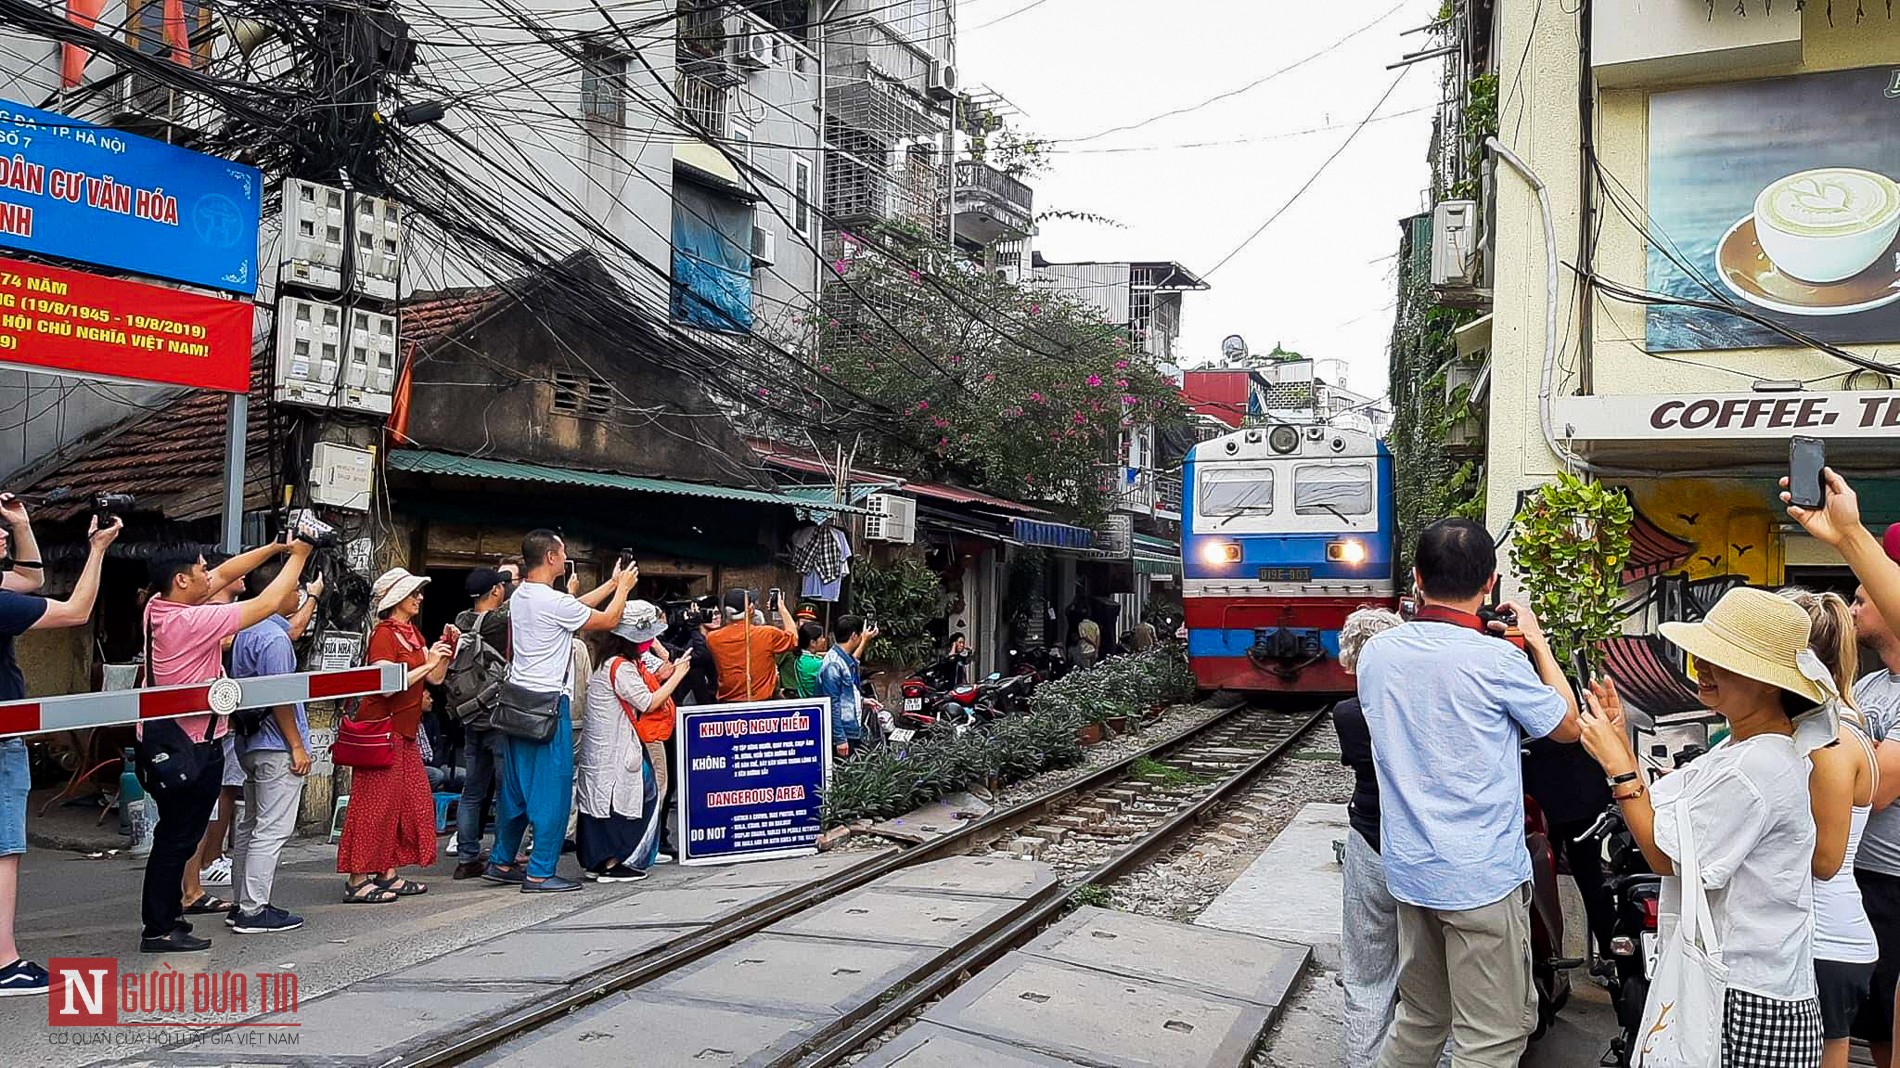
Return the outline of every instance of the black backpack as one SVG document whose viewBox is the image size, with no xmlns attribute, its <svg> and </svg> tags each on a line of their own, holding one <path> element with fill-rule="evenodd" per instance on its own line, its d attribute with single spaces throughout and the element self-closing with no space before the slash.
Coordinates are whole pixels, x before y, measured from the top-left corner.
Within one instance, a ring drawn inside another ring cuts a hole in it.
<svg viewBox="0 0 1900 1068">
<path fill-rule="evenodd" d="M 466 722 L 493 708 L 508 667 L 508 650 L 491 645 L 482 635 L 482 626 L 488 611 L 478 613 L 471 625 L 461 636 L 444 681 L 446 714 L 457 721 Z"/>
</svg>

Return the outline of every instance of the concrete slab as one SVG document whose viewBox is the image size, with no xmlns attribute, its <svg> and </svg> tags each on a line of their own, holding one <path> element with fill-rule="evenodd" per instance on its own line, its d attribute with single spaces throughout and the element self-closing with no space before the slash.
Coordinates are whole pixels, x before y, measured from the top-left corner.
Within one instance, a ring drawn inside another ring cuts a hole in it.
<svg viewBox="0 0 1900 1068">
<path fill-rule="evenodd" d="M 494 982 L 498 980 L 564 983 L 611 964 L 679 940 L 702 929 L 697 925 L 578 930 L 531 928 L 472 945 L 388 977 L 396 981 L 471 983 Z"/>
<path fill-rule="evenodd" d="M 759 933 L 643 987 L 651 992 L 736 1005 L 754 1005 L 815 1018 L 831 1018 L 855 1011 L 943 955 L 935 948 L 827 941 Z"/>
<path fill-rule="evenodd" d="M 705 871 L 705 875 L 695 880 L 694 886 L 722 888 L 770 886 L 782 886 L 822 880 L 841 871 L 869 861 L 872 857 L 892 851 L 897 847 L 885 850 L 822 854 L 807 857 L 694 868 L 687 871 Z"/>
<path fill-rule="evenodd" d="M 1060 882 L 1050 865 L 990 855 L 968 855 L 949 858 L 911 867 L 879 880 L 876 885 L 882 887 L 1030 900 L 1038 898 Z"/>
<path fill-rule="evenodd" d="M 1075 1068 L 1075 1063 L 919 1021 L 856 1064 L 856 1068 L 970 1068 L 973 1064 L 986 1068 Z"/>
<path fill-rule="evenodd" d="M 547 994 L 546 988 L 524 985 L 513 989 L 471 988 L 376 987 L 356 986 L 300 1005 L 296 1012 L 256 1018 L 258 1022 L 296 1022 L 297 1044 L 284 1050 L 257 1049 L 255 1056 L 278 1060 L 357 1059 L 377 1064 L 400 1050 L 414 1050 L 465 1030 L 477 1021 L 495 1016 Z M 174 1060 L 188 1063 L 206 1054 L 216 1054 L 220 1062 L 246 1059 L 215 1033 L 175 1050 Z"/>
<path fill-rule="evenodd" d="M 948 948 L 1004 922 L 1027 906 L 1024 902 L 1006 898 L 959 897 L 914 890 L 896 890 L 874 885 L 855 890 L 769 927 L 768 933 Z"/>
<path fill-rule="evenodd" d="M 542 927 L 556 929 L 675 926 L 706 924 L 746 909 L 781 892 L 785 887 L 769 886 L 711 888 L 696 884 L 682 887 L 656 889 L 621 897 L 592 908 L 583 909 L 545 922 Z"/>
<path fill-rule="evenodd" d="M 751 1068 L 769 1064 L 801 1045 L 821 1021 L 766 1012 L 755 1007 L 733 1007 L 662 997 L 642 990 L 607 1000 L 470 1063 L 483 1068 L 624 1068 L 629 1065 L 686 1066 L 697 1068 Z"/>
<path fill-rule="evenodd" d="M 1195 921 L 1196 925 L 1276 939 L 1311 946 L 1317 963 L 1329 969 L 1338 969 L 1343 879 L 1331 844 L 1350 833 L 1345 805 L 1308 803 L 1243 874 L 1221 893 Z"/>
<path fill-rule="evenodd" d="M 992 806 L 967 794 L 950 796 L 899 817 L 874 823 L 871 828 L 872 833 L 915 843 L 921 843 L 960 829 L 971 821 L 992 811 Z"/>
<path fill-rule="evenodd" d="M 1306 946 L 1183 924 L 1125 912 L 1091 907 L 1078 909 L 1021 949 L 1028 955 L 1084 966 L 1127 976 L 1168 981 L 1277 1010 L 1298 978 L 1310 953 Z"/>
<path fill-rule="evenodd" d="M 1159 1064 L 1184 1068 L 1241 1068 L 1270 1021 L 1270 1011 L 1264 1007 L 1171 984 L 1135 979 L 1013 952 L 931 1009 L 923 1019 L 938 1025 L 1104 1068 L 1153 1068 Z"/>
</svg>

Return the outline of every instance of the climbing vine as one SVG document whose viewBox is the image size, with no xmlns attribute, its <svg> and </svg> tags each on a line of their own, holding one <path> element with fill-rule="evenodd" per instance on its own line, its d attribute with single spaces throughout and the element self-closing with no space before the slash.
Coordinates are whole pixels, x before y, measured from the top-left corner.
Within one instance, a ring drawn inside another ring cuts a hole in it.
<svg viewBox="0 0 1900 1068">
<path fill-rule="evenodd" d="M 1513 567 L 1560 663 L 1571 666 L 1581 660 L 1596 669 L 1604 656 L 1596 644 L 1621 632 L 1622 568 L 1630 553 L 1633 508 L 1623 491 L 1565 473 L 1529 494 L 1514 521 Z"/>
</svg>

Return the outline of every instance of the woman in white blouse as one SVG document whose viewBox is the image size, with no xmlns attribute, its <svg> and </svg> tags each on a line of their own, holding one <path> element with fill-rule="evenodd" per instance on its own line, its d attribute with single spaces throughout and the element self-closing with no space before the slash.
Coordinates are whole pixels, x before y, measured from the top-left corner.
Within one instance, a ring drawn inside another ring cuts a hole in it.
<svg viewBox="0 0 1900 1068">
<path fill-rule="evenodd" d="M 602 638 L 602 662 L 588 683 L 577 765 L 577 853 L 586 878 L 607 882 L 642 880 L 656 853 L 660 828 L 660 782 L 639 732 L 642 718 L 662 708 L 670 715 L 672 694 L 685 680 L 692 666 L 688 655 L 672 666 L 664 681 L 657 676 L 667 669 L 656 639 L 667 625 L 662 613 L 651 603 L 636 599 L 626 604 L 621 623 Z"/>
<path fill-rule="evenodd" d="M 1650 786 L 1643 781 L 1612 683 L 1598 682 L 1587 696 L 1582 743 L 1603 768 L 1628 826 L 1653 870 L 1664 875 L 1661 936 L 1672 937 L 1683 890 L 1674 873 L 1683 848 L 1678 831 L 1678 806 L 1688 806 L 1688 821 L 1727 975 L 1722 1041 L 1724 1068 L 1815 1068 L 1822 1062 L 1823 1040 L 1813 955 L 1813 865 L 1817 831 L 1809 801 L 1807 752 L 1834 739 L 1836 691 L 1828 672 L 1809 648 L 1810 622 L 1807 613 L 1788 599 L 1744 587 L 1727 593 L 1700 623 L 1665 622 L 1661 634 L 1693 656 L 1702 703 L 1728 720 L 1731 741 Z"/>
</svg>

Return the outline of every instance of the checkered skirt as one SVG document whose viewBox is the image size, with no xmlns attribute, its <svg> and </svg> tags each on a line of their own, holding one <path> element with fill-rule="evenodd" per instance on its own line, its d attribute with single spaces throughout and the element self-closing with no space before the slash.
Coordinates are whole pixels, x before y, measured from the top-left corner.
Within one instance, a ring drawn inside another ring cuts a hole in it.
<svg viewBox="0 0 1900 1068">
<path fill-rule="evenodd" d="M 1724 1020 L 1723 1068 L 1819 1068 L 1823 1051 L 1823 1029 L 1819 1002 L 1812 998 L 1798 1001 L 1780 1000 L 1731 989 L 1726 992 Z"/>
</svg>

